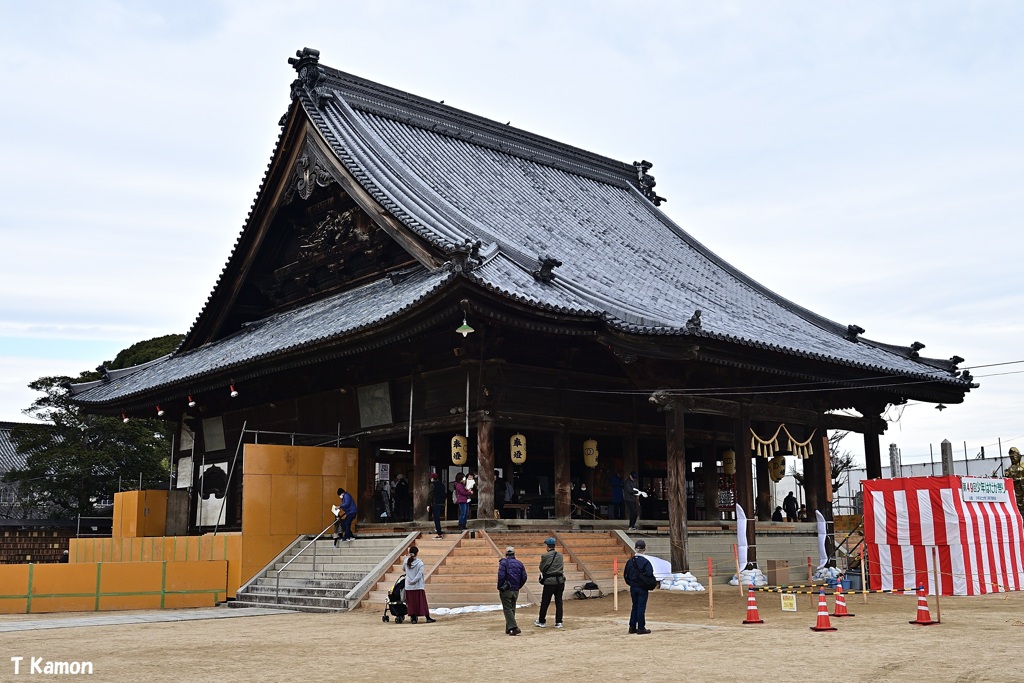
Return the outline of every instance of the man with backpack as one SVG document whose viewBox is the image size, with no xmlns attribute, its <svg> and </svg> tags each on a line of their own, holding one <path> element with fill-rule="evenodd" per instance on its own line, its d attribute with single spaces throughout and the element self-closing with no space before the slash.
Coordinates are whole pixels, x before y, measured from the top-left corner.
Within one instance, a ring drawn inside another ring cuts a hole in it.
<svg viewBox="0 0 1024 683">
<path fill-rule="evenodd" d="M 652 633 L 646 627 L 645 614 L 649 591 L 657 588 L 658 582 L 654 575 L 653 564 L 644 556 L 646 551 L 646 541 L 639 538 L 635 543 L 635 556 L 625 563 L 623 574 L 625 582 L 630 586 L 630 594 L 632 605 L 629 624 L 629 633 L 642 635 Z"/>
</svg>

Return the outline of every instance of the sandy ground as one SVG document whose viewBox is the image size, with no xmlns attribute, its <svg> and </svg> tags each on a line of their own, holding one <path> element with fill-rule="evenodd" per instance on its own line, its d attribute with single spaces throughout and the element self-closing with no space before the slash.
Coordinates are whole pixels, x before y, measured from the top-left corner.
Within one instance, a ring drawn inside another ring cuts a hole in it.
<svg viewBox="0 0 1024 683">
<path fill-rule="evenodd" d="M 11 656 L 36 657 L 58 661 L 92 661 L 95 673 L 89 680 L 118 682 L 199 681 L 517 681 L 559 681 L 614 680 L 747 682 L 840 681 L 1022 681 L 1024 670 L 1014 656 L 1024 632 L 1024 594 L 1016 593 L 970 598 L 942 598 L 940 625 L 921 627 L 907 624 L 916 617 L 917 597 L 897 595 L 848 596 L 848 605 L 855 618 L 831 619 L 838 632 L 818 633 L 809 629 L 818 620 L 809 596 L 798 596 L 798 613 L 781 612 L 779 594 L 757 593 L 762 625 L 742 625 L 747 605 L 736 589 L 716 588 L 714 620 L 709 618 L 707 595 L 660 591 L 652 593 L 647 616 L 652 635 L 628 635 L 629 594 L 620 594 L 619 611 L 614 611 L 612 598 L 565 601 L 565 629 L 535 629 L 536 606 L 519 609 L 520 637 L 506 637 L 500 611 L 442 617 L 434 624 L 382 623 L 380 611 L 365 609 L 343 614 L 317 615 L 299 613 L 199 621 L 83 627 L 0 633 L 0 681 L 26 680 L 26 673 L 14 677 Z M 37 620 L 47 615 L 0 615 L 0 621 Z M 933 620 L 937 612 L 934 596 L 929 601 Z"/>
</svg>

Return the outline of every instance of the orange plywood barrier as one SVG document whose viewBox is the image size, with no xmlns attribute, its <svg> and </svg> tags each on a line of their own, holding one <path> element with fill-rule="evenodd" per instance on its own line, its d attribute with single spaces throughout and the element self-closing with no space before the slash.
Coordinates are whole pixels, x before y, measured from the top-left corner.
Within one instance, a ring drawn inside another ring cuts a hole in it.
<svg viewBox="0 0 1024 683">
<path fill-rule="evenodd" d="M 228 561 L 223 560 L 213 561 L 97 563 L 22 565 L 0 566 L 0 580 L 4 593 L 0 595 L 0 613 L 36 613 L 78 611 L 100 611 L 213 606 L 227 598 Z"/>
<path fill-rule="evenodd" d="M 0 614 L 27 613 L 29 575 L 31 568 L 35 565 L 20 564 L 16 565 L 0 565 Z"/>
<path fill-rule="evenodd" d="M 114 497 L 113 526 L 113 536 L 122 538 L 162 536 L 165 532 L 167 509 L 168 491 L 164 490 L 119 491 Z"/>
</svg>

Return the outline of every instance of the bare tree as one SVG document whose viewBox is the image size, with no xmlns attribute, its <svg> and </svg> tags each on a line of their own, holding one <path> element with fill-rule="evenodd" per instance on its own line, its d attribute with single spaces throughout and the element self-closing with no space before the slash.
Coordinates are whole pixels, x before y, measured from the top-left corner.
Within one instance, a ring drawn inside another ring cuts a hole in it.
<svg viewBox="0 0 1024 683">
<path fill-rule="evenodd" d="M 831 469 L 832 487 L 833 493 L 839 493 L 849 480 L 850 473 L 857 465 L 855 457 L 850 451 L 840 449 L 841 442 L 850 433 L 845 431 L 834 431 L 828 436 Z M 799 486 L 805 487 L 804 473 L 793 466 L 789 470 L 788 474 L 793 476 Z"/>
</svg>

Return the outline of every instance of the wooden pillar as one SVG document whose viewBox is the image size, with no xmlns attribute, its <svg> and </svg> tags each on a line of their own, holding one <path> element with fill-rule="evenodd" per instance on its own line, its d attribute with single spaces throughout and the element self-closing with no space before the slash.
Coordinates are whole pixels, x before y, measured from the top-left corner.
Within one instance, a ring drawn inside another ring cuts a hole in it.
<svg viewBox="0 0 1024 683">
<path fill-rule="evenodd" d="M 754 457 L 756 481 L 756 496 L 755 500 L 756 516 L 758 521 L 770 521 L 771 517 L 771 496 L 770 479 L 767 458 L 759 457 Z"/>
<path fill-rule="evenodd" d="M 878 434 L 873 433 L 873 429 L 864 433 L 864 445 L 866 468 L 866 477 L 869 479 L 878 479 L 882 478 L 882 466 L 880 444 L 880 438 Z"/>
<path fill-rule="evenodd" d="M 684 411 L 681 405 L 675 403 L 666 413 L 666 457 L 667 463 L 670 558 L 673 573 L 689 572 L 687 545 L 688 541 L 686 487 L 686 463 L 684 441 Z"/>
<path fill-rule="evenodd" d="M 571 515 L 571 492 L 569 438 L 568 433 L 560 430 L 555 436 L 554 451 L 555 515 L 560 519 L 569 519 Z"/>
<path fill-rule="evenodd" d="M 431 490 L 429 476 L 429 452 L 427 438 L 418 434 L 413 437 L 412 447 L 413 453 L 413 475 L 411 484 L 413 496 L 413 521 L 426 521 L 428 517 L 427 507 L 430 503 Z"/>
<path fill-rule="evenodd" d="M 702 466 L 705 513 L 705 520 L 718 520 L 720 517 L 718 509 L 718 457 L 717 450 L 714 444 L 704 444 L 703 449 Z"/>
<path fill-rule="evenodd" d="M 856 410 L 865 418 L 866 427 L 864 434 L 864 445 L 866 473 L 867 479 L 880 479 L 882 475 L 882 465 L 880 444 L 879 440 L 881 431 L 878 427 L 885 424 L 881 417 L 886 406 L 878 402 L 866 402 L 855 406 Z M 822 429 L 822 435 L 827 433 Z"/>
<path fill-rule="evenodd" d="M 477 475 L 478 498 L 477 519 L 493 520 L 494 502 L 494 439 L 493 430 L 494 424 L 490 417 L 482 417 L 477 424 L 477 468 Z"/>
<path fill-rule="evenodd" d="M 811 522 L 815 521 L 814 511 L 818 509 L 818 490 L 817 481 L 820 476 L 817 460 L 812 456 L 802 460 L 803 468 L 803 484 L 804 502 L 806 509 L 807 521 Z"/>
<path fill-rule="evenodd" d="M 754 513 L 753 473 L 752 456 L 750 444 L 751 439 L 749 415 L 744 410 L 740 417 L 736 419 L 735 424 L 736 428 L 734 449 L 736 453 L 736 503 L 741 505 L 749 520 L 747 527 L 748 555 L 748 563 L 756 564 L 756 517 Z"/>
</svg>

